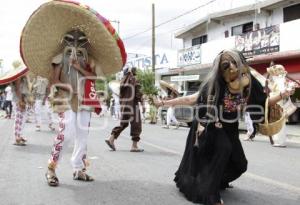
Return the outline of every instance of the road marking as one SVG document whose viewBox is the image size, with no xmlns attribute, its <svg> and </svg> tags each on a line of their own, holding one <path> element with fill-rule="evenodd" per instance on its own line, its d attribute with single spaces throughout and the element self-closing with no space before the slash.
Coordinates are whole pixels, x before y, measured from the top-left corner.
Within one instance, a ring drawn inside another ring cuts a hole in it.
<svg viewBox="0 0 300 205">
<path fill-rule="evenodd" d="M 92 156 L 88 158 L 91 160 L 95 160 L 99 158 L 98 156 Z"/>
<path fill-rule="evenodd" d="M 300 187 L 298 187 L 285 183 L 268 178 L 264 177 L 248 172 L 242 175 L 255 180 L 260 181 L 261 181 L 268 184 L 274 185 L 276 186 L 287 190 L 293 192 L 300 194 Z"/>
<path fill-rule="evenodd" d="M 243 176 L 254 179 L 255 180 L 279 187 L 284 189 L 295 193 L 300 194 L 300 187 L 298 187 L 285 183 L 275 180 L 261 176 L 254 174 L 250 172 L 246 172 Z M 171 149 L 156 145 L 152 143 L 146 141 L 142 141 L 141 143 L 155 148 L 165 152 L 174 154 L 180 156 L 182 156 L 182 153 L 176 151 Z M 127 137 L 125 137 L 129 139 L 131 138 Z"/>
<path fill-rule="evenodd" d="M 165 152 L 181 156 L 182 154 L 179 152 L 175 151 L 171 149 L 170 149 L 157 145 L 154 144 L 146 141 L 144 140 L 139 142 L 142 144 L 144 144 L 155 148 Z M 126 138 L 130 140 L 131 140 L 131 138 L 127 136 L 123 135 L 122 134 L 122 138 Z"/>
<path fill-rule="evenodd" d="M 183 155 L 179 152 L 166 148 L 159 146 L 149 142 L 144 141 L 140 143 L 156 148 L 165 152 L 175 154 L 181 156 Z"/>
</svg>

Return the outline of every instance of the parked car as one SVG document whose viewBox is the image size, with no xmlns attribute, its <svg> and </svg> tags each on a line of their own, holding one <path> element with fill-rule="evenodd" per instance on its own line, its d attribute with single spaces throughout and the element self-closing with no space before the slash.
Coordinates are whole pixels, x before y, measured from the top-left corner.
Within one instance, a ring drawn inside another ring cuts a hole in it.
<svg viewBox="0 0 300 205">
<path fill-rule="evenodd" d="M 300 88 L 296 88 L 294 95 L 291 96 L 291 99 L 294 104 L 297 108 L 297 109 L 293 114 L 289 116 L 288 121 L 288 123 L 299 123 L 300 121 Z"/>
</svg>

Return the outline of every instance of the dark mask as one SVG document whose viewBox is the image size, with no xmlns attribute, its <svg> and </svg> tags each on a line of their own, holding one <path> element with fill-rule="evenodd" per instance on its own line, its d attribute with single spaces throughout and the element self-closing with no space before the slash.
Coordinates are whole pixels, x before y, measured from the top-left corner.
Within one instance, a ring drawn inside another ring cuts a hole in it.
<svg viewBox="0 0 300 205">
<path fill-rule="evenodd" d="M 221 74 L 227 84 L 229 89 L 231 93 L 239 93 L 243 91 L 245 87 L 247 87 L 250 83 L 250 74 L 249 67 L 241 62 L 241 66 L 238 67 L 237 63 L 232 56 L 228 53 L 224 52 L 221 57 L 220 63 L 219 65 Z"/>
</svg>

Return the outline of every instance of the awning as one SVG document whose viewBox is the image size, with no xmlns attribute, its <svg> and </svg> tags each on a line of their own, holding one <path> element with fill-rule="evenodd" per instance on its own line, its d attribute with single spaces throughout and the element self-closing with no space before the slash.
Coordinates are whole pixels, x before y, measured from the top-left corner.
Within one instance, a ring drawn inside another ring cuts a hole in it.
<svg viewBox="0 0 300 205">
<path fill-rule="evenodd" d="M 295 76 L 295 79 L 300 80 L 300 57 L 295 59 L 279 60 L 273 60 L 274 64 L 279 64 L 283 65 L 290 76 Z M 266 63 L 256 64 L 252 65 L 250 64 L 251 67 L 255 68 L 258 72 L 262 74 L 266 73 L 266 68 L 270 66 L 270 62 Z"/>
<path fill-rule="evenodd" d="M 272 61 L 278 61 L 291 59 L 300 58 L 300 50 L 296 50 L 292 51 L 286 51 L 271 53 L 255 56 L 254 56 L 251 58 L 247 59 L 247 62 L 252 65 L 253 64 L 269 63 Z"/>
</svg>

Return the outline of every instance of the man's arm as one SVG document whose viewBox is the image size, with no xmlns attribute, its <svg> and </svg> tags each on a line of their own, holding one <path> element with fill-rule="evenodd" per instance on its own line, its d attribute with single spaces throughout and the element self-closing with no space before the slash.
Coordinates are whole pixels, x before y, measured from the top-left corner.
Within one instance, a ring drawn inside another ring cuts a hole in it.
<svg viewBox="0 0 300 205">
<path fill-rule="evenodd" d="M 26 109 L 26 105 L 24 97 L 21 92 L 21 82 L 22 78 L 20 78 L 16 80 L 15 83 L 15 92 L 18 99 L 18 107 L 22 110 L 24 111 Z"/>
<path fill-rule="evenodd" d="M 142 112 L 145 113 L 146 109 L 145 108 L 145 104 L 142 91 L 141 90 L 141 86 L 139 82 L 139 81 L 136 80 L 135 91 L 135 97 L 136 97 L 138 102 L 141 104 L 142 108 Z"/>
<path fill-rule="evenodd" d="M 88 77 L 96 77 L 95 68 L 96 67 L 91 67 L 91 71 L 87 71 L 86 69 L 82 68 L 78 61 L 73 59 L 74 60 L 70 59 L 70 62 L 76 70 L 80 72 L 83 76 Z"/>
<path fill-rule="evenodd" d="M 24 100 L 20 90 L 21 86 L 21 78 L 20 78 L 16 80 L 15 83 L 15 91 L 16 95 L 19 100 L 20 101 L 24 102 Z"/>
<path fill-rule="evenodd" d="M 275 105 L 276 103 L 285 98 L 287 98 L 294 94 L 295 90 L 295 88 L 291 89 L 293 90 L 286 90 L 275 96 L 271 97 L 269 97 L 269 106 Z"/>
<path fill-rule="evenodd" d="M 67 91 L 71 92 L 71 88 L 69 84 L 63 83 L 60 81 L 60 77 L 62 70 L 61 65 L 54 65 L 54 67 L 52 75 L 50 79 L 51 82 L 48 87 L 51 89 L 51 87 L 54 85 L 58 85 L 56 86 Z"/>
</svg>

